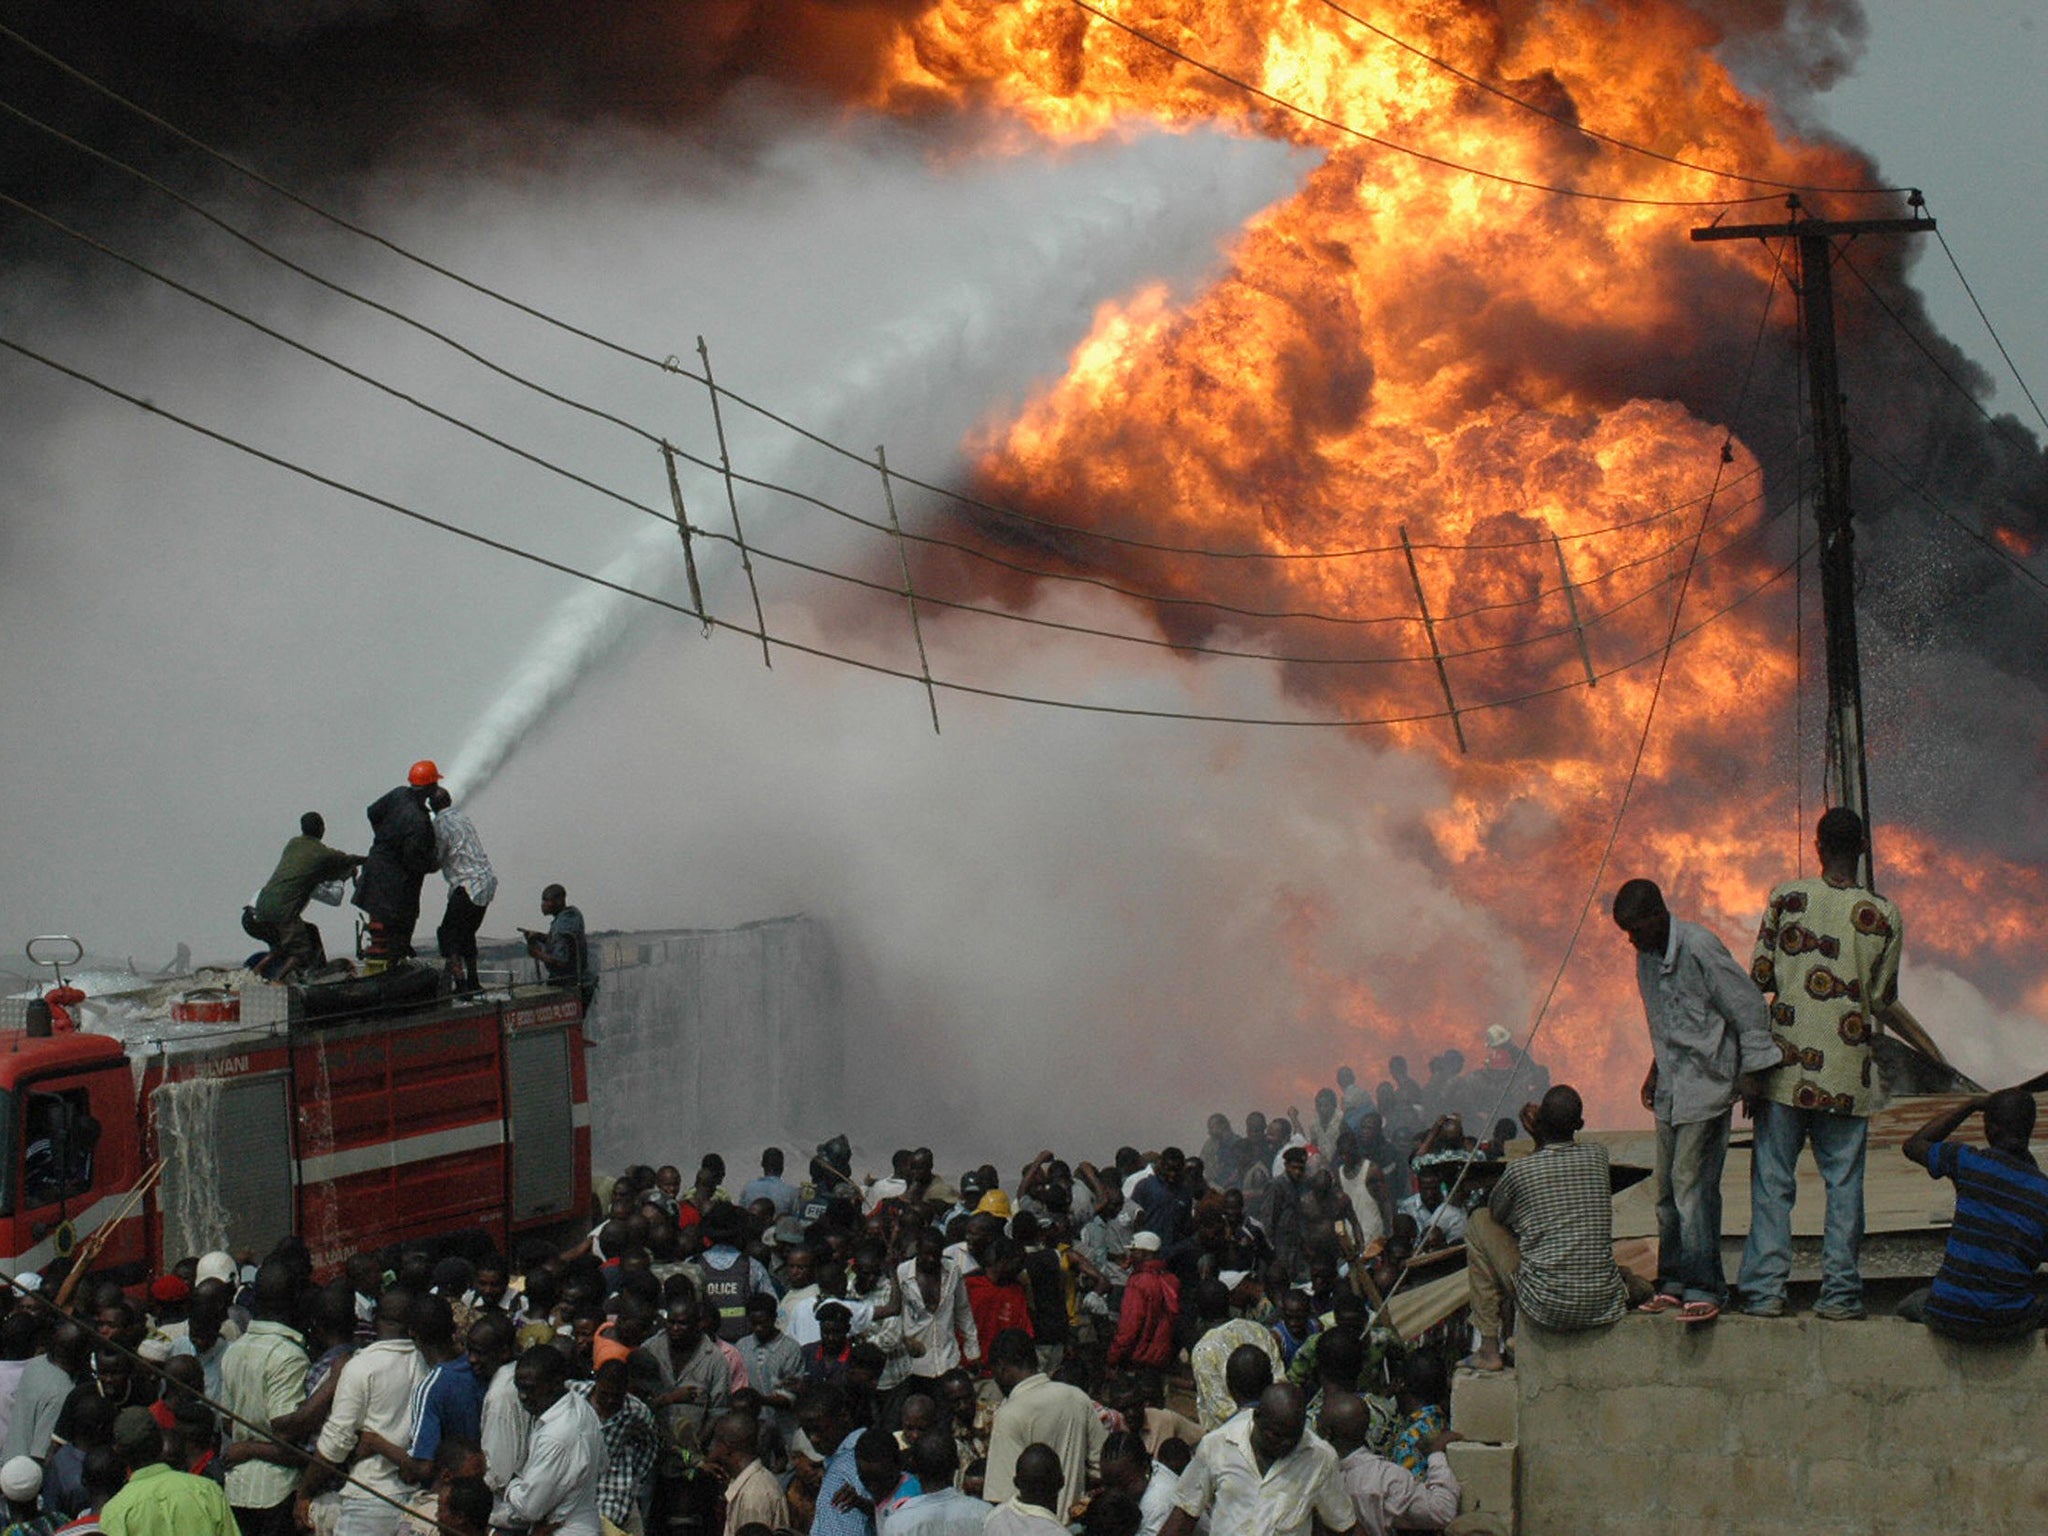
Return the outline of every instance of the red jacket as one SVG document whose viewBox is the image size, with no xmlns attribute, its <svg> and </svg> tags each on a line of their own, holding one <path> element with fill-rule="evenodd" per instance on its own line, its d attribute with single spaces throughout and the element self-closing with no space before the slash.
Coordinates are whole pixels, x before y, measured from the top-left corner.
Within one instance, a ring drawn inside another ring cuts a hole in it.
<svg viewBox="0 0 2048 1536">
<path fill-rule="evenodd" d="M 980 1342 L 982 1355 L 981 1372 L 986 1375 L 990 1369 L 989 1357 L 992 1344 L 997 1335 L 1007 1329 L 1016 1328 L 1035 1336 L 1030 1314 L 1029 1299 L 1021 1283 L 997 1284 L 983 1270 L 966 1275 L 964 1285 Z"/>
<path fill-rule="evenodd" d="M 1123 1296 L 1117 1333 L 1107 1356 L 1110 1366 L 1128 1365 L 1150 1369 L 1163 1369 L 1171 1363 L 1175 1352 L 1175 1327 L 1180 1307 L 1179 1282 L 1158 1258 L 1143 1261 L 1127 1283 Z"/>
</svg>

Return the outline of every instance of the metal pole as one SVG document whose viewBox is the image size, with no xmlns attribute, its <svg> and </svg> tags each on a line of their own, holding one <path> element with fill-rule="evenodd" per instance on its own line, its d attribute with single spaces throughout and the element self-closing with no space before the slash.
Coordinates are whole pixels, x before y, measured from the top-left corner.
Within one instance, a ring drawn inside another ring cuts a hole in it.
<svg viewBox="0 0 2048 1536">
<path fill-rule="evenodd" d="M 745 540 L 737 505 L 732 467 L 723 426 L 718 388 L 713 377 L 706 342 L 700 334 L 697 344 L 712 408 L 726 492 L 737 545 L 750 589 L 765 666 L 772 668 L 772 658 L 758 586 Z"/>
<path fill-rule="evenodd" d="M 1553 544 L 1562 583 L 1588 686 L 1597 688 L 1598 678 L 1591 662 L 1588 642 L 1576 597 L 1575 588 L 1559 537 L 1553 534 Z"/>
<path fill-rule="evenodd" d="M 1824 615 L 1831 748 L 1840 803 L 1857 812 L 1869 832 L 1870 819 L 1855 607 L 1854 536 L 1849 486 L 1850 464 L 1839 379 L 1832 284 L 1832 241 L 1827 232 L 1801 232 L 1798 238 L 1799 276 L 1809 374 L 1809 399 L 1821 477 L 1817 507 L 1818 559 Z M 1874 880 L 1873 860 L 1866 854 L 1860 876 L 1867 886 Z"/>
<path fill-rule="evenodd" d="M 674 451 L 665 439 L 661 445 L 678 529 L 685 561 L 687 580 L 693 608 L 702 623 L 704 636 L 708 638 L 712 632 L 712 625 L 706 612 L 691 540 L 691 532 L 680 487 Z"/>
<path fill-rule="evenodd" d="M 918 611 L 907 553 L 903 538 L 884 446 L 878 444 L 876 464 L 881 477 L 891 528 L 894 535 L 903 576 L 903 590 L 919 657 L 935 734 L 941 734 L 935 693 Z"/>
<path fill-rule="evenodd" d="M 1399 530 L 1402 545 L 1417 597 L 1420 615 L 1460 751 L 1469 754 L 1458 707 L 1455 701 L 1442 652 L 1436 638 L 1432 620 L 1407 529 L 1403 524 Z"/>
</svg>

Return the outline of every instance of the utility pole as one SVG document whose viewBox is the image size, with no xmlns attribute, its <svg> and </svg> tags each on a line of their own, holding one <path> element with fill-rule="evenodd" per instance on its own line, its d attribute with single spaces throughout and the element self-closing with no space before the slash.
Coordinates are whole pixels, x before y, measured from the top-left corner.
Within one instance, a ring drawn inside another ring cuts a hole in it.
<svg viewBox="0 0 2048 1536">
<path fill-rule="evenodd" d="M 1817 524 L 1829 700 L 1829 758 L 1843 804 L 1859 813 L 1867 832 L 1871 829 L 1855 609 L 1854 537 L 1849 486 L 1850 461 L 1837 363 L 1832 269 L 1835 239 L 1867 235 L 1922 234 L 1937 228 L 1931 217 L 1831 221 L 1804 217 L 1797 195 L 1788 197 L 1789 222 L 1775 225 L 1717 226 L 1690 231 L 1693 242 L 1783 238 L 1796 241 L 1798 259 L 1794 287 L 1800 301 L 1809 381 L 1809 403 L 1821 477 Z M 1874 890 L 1874 857 L 1866 851 L 1861 877 Z M 1923 206 L 1917 190 L 1909 200 L 1916 211 Z"/>
</svg>

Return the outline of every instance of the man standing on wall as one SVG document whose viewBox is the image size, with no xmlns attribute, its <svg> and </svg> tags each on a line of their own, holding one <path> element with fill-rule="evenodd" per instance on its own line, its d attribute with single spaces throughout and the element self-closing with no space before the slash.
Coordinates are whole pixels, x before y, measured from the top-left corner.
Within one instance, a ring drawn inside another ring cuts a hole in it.
<svg viewBox="0 0 2048 1536">
<path fill-rule="evenodd" d="M 1810 1143 L 1825 1190 L 1821 1288 L 1814 1315 L 1826 1319 L 1857 1319 L 1864 1315 L 1859 1257 L 1864 1225 L 1863 1195 L 1867 1118 L 1882 1098 L 1870 1045 L 1880 1019 L 1890 1022 L 1912 1043 L 1940 1060 L 1931 1040 L 1895 1004 L 1904 925 L 1898 907 L 1861 884 L 1858 871 L 1868 843 L 1863 822 L 1853 810 L 1837 807 L 1822 815 L 1815 835 L 1821 875 L 1784 883 L 1771 892 L 1754 950 L 1751 977 L 1772 999 L 1768 1017 L 1783 1063 L 1765 1075 L 1755 1111 L 1751 1226 L 1738 1283 L 1746 1312 L 1763 1316 L 1782 1316 L 1791 1261 L 1791 1215 L 1796 1195 L 1795 1169 L 1801 1146 Z"/>
<path fill-rule="evenodd" d="M 1673 918 L 1656 883 L 1640 878 L 1624 882 L 1613 901 L 1613 917 L 1637 951 L 1637 976 L 1654 1055 L 1642 1089 L 1642 1103 L 1656 1119 L 1659 1248 L 1657 1292 L 1639 1310 L 1660 1312 L 1678 1309 L 1685 1322 L 1712 1322 L 1728 1297 L 1720 1251 L 1721 1183 L 1734 1098 L 1757 1090 L 1756 1073 L 1777 1065 L 1782 1056 L 1770 1033 L 1765 999 L 1717 937 L 1701 925 Z"/>
</svg>

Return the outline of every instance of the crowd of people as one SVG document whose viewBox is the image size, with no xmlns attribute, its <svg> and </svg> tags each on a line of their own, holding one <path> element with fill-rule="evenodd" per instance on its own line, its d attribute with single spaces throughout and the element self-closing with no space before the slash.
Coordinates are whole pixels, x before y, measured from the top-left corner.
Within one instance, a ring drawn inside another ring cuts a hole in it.
<svg viewBox="0 0 2048 1536">
<path fill-rule="evenodd" d="M 1460 1490 L 1447 1456 L 1449 1375 L 1469 1338 L 1462 1326 L 1404 1340 L 1385 1300 L 1412 1273 L 1461 1248 L 1470 1286 L 1470 1368 L 1501 1369 L 1515 1328 L 1593 1330 L 1637 1308 L 1711 1322 L 1721 1301 L 1716 1191 L 1734 1101 L 1758 1113 L 1757 1201 L 1774 1200 L 1802 1140 L 1815 1146 L 1830 1198 L 1820 1315 L 1856 1315 L 1846 1167 L 1871 1102 L 1867 1020 L 1894 1002 L 1899 913 L 1852 880 L 1862 832 L 1831 812 L 1820 828 L 1821 876 L 1774 891 L 1748 973 L 1701 927 L 1674 919 L 1649 881 L 1623 885 L 1613 915 L 1635 947 L 1654 1061 L 1642 1093 L 1658 1124 L 1661 1253 L 1654 1283 L 1616 1266 L 1607 1148 L 1582 1139 L 1583 1103 L 1496 1029 L 1475 1072 L 1446 1051 L 1419 1082 L 1397 1056 L 1373 1092 L 1346 1066 L 1303 1113 L 1210 1116 L 1198 1149 L 1121 1147 L 1099 1162 L 1039 1153 L 1011 1179 L 987 1164 L 944 1179 L 929 1149 L 907 1147 L 861 1178 L 844 1137 L 820 1144 L 799 1181 L 773 1147 L 743 1184 L 712 1154 L 695 1171 L 637 1166 L 600 1182 L 589 1232 L 567 1250 L 526 1241 L 515 1254 L 364 1253 L 323 1284 L 295 1238 L 254 1264 L 218 1253 L 183 1262 L 136 1301 L 110 1283 L 48 1296 L 35 1276 L 12 1286 L 0 1331 L 0 1534 L 332 1536 L 776 1536 L 1055 1536 L 1269 1536 L 1456 1529 Z M 1961 1338 L 2006 1338 L 2047 1315 L 2034 1270 L 2048 1251 L 2048 1184 L 2028 1154 L 2034 1099 L 2015 1089 L 1944 1111 L 1906 1143 L 1905 1156 L 1958 1185 L 1958 1216 L 1939 1277 L 1908 1313 Z M 1759 1209 L 1741 1284 L 1750 1311 L 1784 1310 L 1780 1213 Z M 1951 1139 L 1980 1110 L 1988 1148 Z"/>
<path fill-rule="evenodd" d="M 499 882 L 472 820 L 457 807 L 434 761 L 423 759 L 409 768 L 407 782 L 381 795 L 366 811 L 373 838 L 367 855 L 352 855 L 325 845 L 326 823 L 318 811 L 302 814 L 299 834 L 288 840 L 270 877 L 242 912 L 243 931 L 268 947 L 250 962 L 255 973 L 271 981 L 318 982 L 354 974 L 351 964 L 329 965 L 321 932 L 304 914 L 315 901 L 339 906 L 353 877 L 353 903 L 363 914 L 362 956 L 371 970 L 412 959 L 424 880 L 438 870 L 447 885 L 446 907 L 435 938 L 453 990 L 462 996 L 480 991 L 478 935 Z M 541 967 L 544 979 L 577 989 L 587 1006 L 598 988 L 583 918 L 559 883 L 544 888 L 540 908 L 549 921 L 546 930 L 520 929 L 529 956 Z"/>
<path fill-rule="evenodd" d="M 1459 1489 L 1446 1461 L 1447 1355 L 1402 1343 L 1376 1305 L 1410 1256 L 1463 1238 L 1465 1211 L 1445 1195 L 1459 1165 L 1494 1167 L 1501 1149 L 1466 1136 L 1453 1105 L 1465 1075 L 1442 1063 L 1419 1085 L 1397 1059 L 1376 1096 L 1344 1070 L 1310 1116 L 1213 1118 L 1200 1151 L 1119 1149 L 1099 1164 L 1039 1154 L 1011 1180 L 985 1165 L 947 1182 L 926 1149 L 899 1150 L 884 1173 L 855 1179 L 843 1137 L 821 1145 L 798 1183 L 774 1147 L 735 1192 L 715 1155 L 686 1183 L 677 1167 L 636 1167 L 600 1184 L 597 1222 L 576 1246 L 470 1258 L 407 1250 L 360 1256 L 324 1285 L 295 1239 L 253 1264 L 210 1253 L 154 1281 L 140 1304 L 112 1284 L 52 1298 L 29 1276 L 0 1325 L 0 1487 L 18 1532 L 383 1536 L 512 1532 L 536 1536 L 750 1536 L 793 1529 L 829 1536 L 967 1532 L 1295 1532 L 1443 1528 L 1456 1517 Z M 1536 1071 L 1516 1052 L 1494 1068 Z"/>
</svg>

